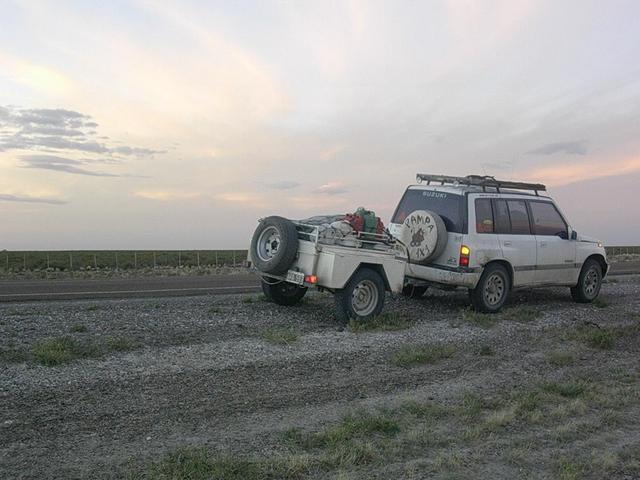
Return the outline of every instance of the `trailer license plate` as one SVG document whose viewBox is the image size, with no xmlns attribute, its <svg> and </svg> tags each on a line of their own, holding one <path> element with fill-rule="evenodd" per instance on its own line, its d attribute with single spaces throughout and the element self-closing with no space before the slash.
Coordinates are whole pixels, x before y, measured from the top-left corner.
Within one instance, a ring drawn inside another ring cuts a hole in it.
<svg viewBox="0 0 640 480">
<path fill-rule="evenodd" d="M 286 281 L 289 282 L 301 285 L 304 283 L 304 279 L 305 277 L 304 273 L 295 271 L 289 270 L 286 277 Z"/>
</svg>

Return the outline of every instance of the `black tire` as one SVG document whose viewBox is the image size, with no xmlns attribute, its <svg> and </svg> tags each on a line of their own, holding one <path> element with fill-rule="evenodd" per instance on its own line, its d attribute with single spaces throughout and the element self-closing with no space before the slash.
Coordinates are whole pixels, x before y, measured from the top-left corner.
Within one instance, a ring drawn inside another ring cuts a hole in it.
<svg viewBox="0 0 640 480">
<path fill-rule="evenodd" d="M 302 287 L 288 282 L 280 281 L 276 283 L 271 283 L 272 280 L 265 281 L 264 278 L 261 282 L 263 292 L 268 301 L 285 306 L 292 306 L 298 303 L 303 298 L 307 291 L 307 287 Z"/>
<path fill-rule="evenodd" d="M 252 262 L 258 270 L 266 273 L 279 274 L 285 273 L 294 261 L 297 253 L 298 245 L 297 231 L 294 224 L 290 221 L 282 217 L 276 216 L 270 216 L 261 221 L 253 234 L 250 253 Z"/>
<path fill-rule="evenodd" d="M 403 296 L 414 299 L 418 299 L 422 297 L 428 289 L 428 285 L 418 285 L 408 284 L 403 288 L 402 293 Z"/>
<path fill-rule="evenodd" d="M 503 306 L 507 299 L 510 288 L 510 276 L 506 268 L 499 264 L 491 264 L 485 268 L 483 273 L 475 288 L 469 290 L 469 295 L 474 309 L 480 312 L 487 313 L 497 313 Z"/>
<path fill-rule="evenodd" d="M 343 289 L 336 290 L 334 294 L 336 306 L 336 316 L 338 320 L 345 323 L 350 319 L 365 319 L 374 317 L 380 314 L 384 306 L 385 294 L 385 286 L 384 281 L 380 274 L 374 270 L 369 268 L 361 268 L 352 276 Z"/>
<path fill-rule="evenodd" d="M 577 303 L 589 303 L 596 299 L 599 294 L 602 283 L 602 268 L 600 264 L 597 260 L 590 258 L 585 261 L 580 273 L 577 285 L 570 289 L 572 297 Z"/>
</svg>

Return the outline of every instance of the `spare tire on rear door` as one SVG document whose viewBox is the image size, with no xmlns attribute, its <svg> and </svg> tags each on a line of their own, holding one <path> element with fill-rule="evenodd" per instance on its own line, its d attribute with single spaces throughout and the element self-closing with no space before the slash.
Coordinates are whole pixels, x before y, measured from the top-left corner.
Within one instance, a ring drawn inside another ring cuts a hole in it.
<svg viewBox="0 0 640 480">
<path fill-rule="evenodd" d="M 410 262 L 424 265 L 434 260 L 442 254 L 447 244 L 448 236 L 445 224 L 441 217 L 437 214 L 428 210 L 415 210 L 405 218 L 401 235 L 401 239 L 407 248 Z"/>
<path fill-rule="evenodd" d="M 294 261 L 298 247 L 298 242 L 297 231 L 294 224 L 287 219 L 279 216 L 270 216 L 261 221 L 253 234 L 250 253 L 252 261 L 256 268 L 262 272 L 274 274 L 281 274 L 286 272 Z"/>
</svg>

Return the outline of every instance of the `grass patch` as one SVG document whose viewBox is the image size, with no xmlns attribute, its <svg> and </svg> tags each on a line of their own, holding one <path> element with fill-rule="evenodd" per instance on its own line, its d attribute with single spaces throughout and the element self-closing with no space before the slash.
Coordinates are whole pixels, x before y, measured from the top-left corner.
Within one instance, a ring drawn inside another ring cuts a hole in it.
<svg viewBox="0 0 640 480">
<path fill-rule="evenodd" d="M 615 343 L 615 331 L 612 329 L 589 324 L 578 327 L 574 332 L 572 336 L 575 339 L 583 343 L 592 348 L 607 350 L 612 349 Z"/>
<path fill-rule="evenodd" d="M 99 357 L 110 352 L 119 352 L 128 351 L 139 347 L 140 343 L 134 340 L 123 337 L 107 337 L 103 343 L 93 341 L 82 343 L 71 337 L 55 337 L 42 340 L 36 343 L 31 350 L 31 358 L 38 363 L 47 366 L 53 366 L 67 363 L 80 358 L 94 358 Z"/>
<path fill-rule="evenodd" d="M 584 383 L 574 382 L 563 383 L 555 382 L 548 382 L 540 385 L 539 388 L 544 392 L 552 394 L 561 396 L 567 398 L 575 398 L 580 396 L 584 393 L 586 389 Z"/>
<path fill-rule="evenodd" d="M 251 303 L 262 302 L 266 302 L 267 300 L 266 296 L 263 294 L 257 294 L 259 295 L 243 297 L 242 301 L 243 303 L 247 303 L 247 304 Z"/>
<path fill-rule="evenodd" d="M 464 322 L 484 328 L 490 328 L 494 326 L 498 320 L 498 316 L 495 314 L 487 314 L 476 311 L 470 308 L 467 308 L 462 311 L 461 317 Z"/>
<path fill-rule="evenodd" d="M 86 308 L 86 311 L 95 311 L 99 310 L 99 306 L 94 304 L 95 305 L 91 305 Z"/>
<path fill-rule="evenodd" d="M 126 477 L 131 480 L 161 480 L 172 479 L 205 480 L 257 480 L 296 479 L 309 470 L 309 459 L 305 457 L 288 456 L 265 459 L 246 458 L 228 455 L 212 454 L 204 448 L 183 448 L 164 456 L 160 461 L 150 464 L 144 471 L 130 472 Z"/>
<path fill-rule="evenodd" d="M 42 340 L 36 343 L 32 349 L 32 353 L 37 362 L 46 366 L 53 366 L 69 362 L 83 355 L 83 350 L 79 344 L 73 339 L 69 337 L 58 337 Z"/>
<path fill-rule="evenodd" d="M 124 337 L 113 337 L 111 336 L 106 338 L 106 345 L 109 350 L 119 352 L 132 350 L 139 347 L 140 343 L 132 339 Z"/>
<path fill-rule="evenodd" d="M 609 306 L 610 304 L 604 299 L 600 297 L 598 297 L 592 301 L 592 305 L 593 305 L 598 308 L 605 308 Z"/>
<path fill-rule="evenodd" d="M 540 312 L 532 307 L 524 306 L 520 306 L 518 307 L 513 307 L 505 309 L 499 315 L 502 319 L 511 321 L 526 322 L 530 322 L 536 319 L 540 316 Z"/>
<path fill-rule="evenodd" d="M 88 330 L 86 326 L 81 324 L 76 324 L 71 327 L 71 332 L 78 333 L 83 333 L 88 331 L 86 330 Z"/>
<path fill-rule="evenodd" d="M 457 352 L 455 345 L 449 344 L 433 344 L 435 345 L 411 346 L 406 346 L 401 348 L 392 355 L 391 361 L 394 365 L 404 367 L 409 367 L 422 364 L 433 364 L 443 359 L 450 358 Z"/>
<path fill-rule="evenodd" d="M 575 359 L 573 353 L 565 350 L 554 350 L 546 354 L 546 360 L 552 365 L 558 367 L 563 367 L 569 365 L 573 363 Z"/>
<path fill-rule="evenodd" d="M 277 327 L 273 327 L 266 330 L 262 334 L 262 338 L 269 343 L 275 345 L 289 345 L 297 341 L 299 335 L 297 330 L 292 327 L 281 326 Z"/>
<path fill-rule="evenodd" d="M 367 331 L 390 331 L 406 329 L 410 327 L 412 323 L 405 314 L 393 312 L 387 312 L 370 319 L 352 319 L 349 321 L 348 328 L 350 331 L 355 333 Z"/>
<path fill-rule="evenodd" d="M 478 351 L 478 354 L 482 356 L 493 356 L 494 352 L 491 346 L 489 345 L 481 345 Z"/>
</svg>

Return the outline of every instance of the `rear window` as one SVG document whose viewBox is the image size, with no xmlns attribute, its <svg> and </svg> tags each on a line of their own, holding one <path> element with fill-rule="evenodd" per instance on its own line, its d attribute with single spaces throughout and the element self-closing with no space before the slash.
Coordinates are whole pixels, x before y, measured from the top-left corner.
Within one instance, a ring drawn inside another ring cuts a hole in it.
<svg viewBox="0 0 640 480">
<path fill-rule="evenodd" d="M 486 198 L 486 199 L 475 199 L 476 233 L 494 233 L 494 224 L 492 208 L 490 199 Z"/>
<path fill-rule="evenodd" d="M 448 232 L 463 233 L 464 224 L 463 203 L 464 198 L 460 195 L 449 193 L 430 190 L 409 189 L 405 193 L 392 219 L 392 223 L 403 223 L 407 216 L 416 210 L 430 210 L 442 217 Z"/>
</svg>

